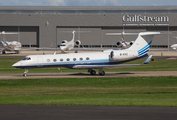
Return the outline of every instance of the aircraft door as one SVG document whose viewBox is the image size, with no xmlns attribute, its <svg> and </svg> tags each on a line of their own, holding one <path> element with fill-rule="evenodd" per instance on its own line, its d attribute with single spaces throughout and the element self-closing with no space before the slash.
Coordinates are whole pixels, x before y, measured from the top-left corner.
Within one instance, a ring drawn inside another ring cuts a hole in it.
<svg viewBox="0 0 177 120">
<path fill-rule="evenodd" d="M 43 67 L 43 58 L 42 57 L 38 57 L 37 60 L 38 64 L 37 67 Z"/>
</svg>

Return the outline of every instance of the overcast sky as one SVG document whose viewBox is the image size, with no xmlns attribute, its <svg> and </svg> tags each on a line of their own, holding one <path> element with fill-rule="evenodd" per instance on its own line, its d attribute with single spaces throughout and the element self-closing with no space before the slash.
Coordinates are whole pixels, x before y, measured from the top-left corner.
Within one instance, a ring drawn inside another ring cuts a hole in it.
<svg viewBox="0 0 177 120">
<path fill-rule="evenodd" d="M 173 6 L 177 5 L 177 0 L 0 0 L 0 6 L 164 6 L 173 5 Z"/>
</svg>

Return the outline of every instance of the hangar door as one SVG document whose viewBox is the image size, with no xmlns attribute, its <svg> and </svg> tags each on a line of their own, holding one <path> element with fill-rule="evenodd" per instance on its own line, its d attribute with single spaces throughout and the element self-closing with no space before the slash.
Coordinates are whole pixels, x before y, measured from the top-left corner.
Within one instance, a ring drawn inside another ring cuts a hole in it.
<svg viewBox="0 0 177 120">
<path fill-rule="evenodd" d="M 0 26 L 0 32 L 4 31 L 7 32 L 15 32 L 19 34 L 5 35 L 6 41 L 17 41 L 21 42 L 23 48 L 24 47 L 29 47 L 30 44 L 33 47 L 38 47 L 39 45 L 39 27 L 33 26 Z M 3 35 L 0 35 L 0 39 L 3 40 Z"/>
</svg>

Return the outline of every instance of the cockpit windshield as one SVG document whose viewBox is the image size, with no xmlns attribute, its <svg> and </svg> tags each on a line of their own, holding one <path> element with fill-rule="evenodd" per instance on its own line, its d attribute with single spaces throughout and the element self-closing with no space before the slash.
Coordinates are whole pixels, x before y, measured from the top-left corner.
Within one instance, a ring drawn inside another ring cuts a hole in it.
<svg viewBox="0 0 177 120">
<path fill-rule="evenodd" d="M 31 58 L 29 57 L 25 57 L 21 60 L 31 60 Z"/>
</svg>

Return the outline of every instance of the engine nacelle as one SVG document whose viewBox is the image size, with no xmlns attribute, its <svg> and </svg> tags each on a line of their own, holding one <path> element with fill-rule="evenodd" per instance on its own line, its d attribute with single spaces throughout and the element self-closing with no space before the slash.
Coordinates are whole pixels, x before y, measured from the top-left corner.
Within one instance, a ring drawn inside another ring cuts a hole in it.
<svg viewBox="0 0 177 120">
<path fill-rule="evenodd" d="M 81 45 L 81 41 L 80 40 L 76 40 L 75 43 L 76 47 L 77 46 Z"/>
<path fill-rule="evenodd" d="M 133 45 L 134 41 L 130 41 L 130 46 Z"/>
<path fill-rule="evenodd" d="M 115 44 L 118 46 L 122 46 L 122 45 L 121 41 L 119 41 Z"/>
<path fill-rule="evenodd" d="M 64 40 L 60 43 L 67 43 L 67 40 Z"/>
<path fill-rule="evenodd" d="M 110 57 L 112 60 L 121 61 L 129 60 L 134 58 L 138 57 L 138 52 L 134 51 L 124 50 L 120 50 L 122 51 L 111 51 L 110 56 Z"/>
</svg>

